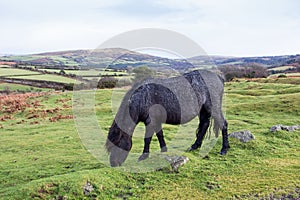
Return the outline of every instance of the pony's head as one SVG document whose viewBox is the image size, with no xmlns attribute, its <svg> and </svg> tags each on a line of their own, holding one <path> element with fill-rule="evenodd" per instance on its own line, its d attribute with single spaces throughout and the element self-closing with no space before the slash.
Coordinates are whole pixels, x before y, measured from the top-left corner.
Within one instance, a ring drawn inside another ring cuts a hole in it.
<svg viewBox="0 0 300 200">
<path fill-rule="evenodd" d="M 108 152 L 110 155 L 110 164 L 112 167 L 121 166 L 121 165 L 126 159 L 132 146 L 132 136 L 122 130 L 119 127 L 114 121 L 109 131 L 106 143 L 106 148 Z"/>
</svg>

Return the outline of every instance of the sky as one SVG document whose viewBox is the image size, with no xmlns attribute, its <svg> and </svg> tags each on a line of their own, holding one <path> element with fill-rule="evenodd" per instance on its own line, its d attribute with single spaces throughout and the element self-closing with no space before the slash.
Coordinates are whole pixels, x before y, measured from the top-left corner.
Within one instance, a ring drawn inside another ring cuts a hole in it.
<svg viewBox="0 0 300 200">
<path fill-rule="evenodd" d="M 144 28 L 161 28 L 175 31 L 188 37 L 197 43 L 210 55 L 239 56 L 268 56 L 277 55 L 300 54 L 300 0 L 294 0 L 176 0 L 59 0 L 0 0 L 0 54 L 22 54 L 77 49 L 94 49 L 107 40 L 114 36 L 127 31 Z"/>
</svg>

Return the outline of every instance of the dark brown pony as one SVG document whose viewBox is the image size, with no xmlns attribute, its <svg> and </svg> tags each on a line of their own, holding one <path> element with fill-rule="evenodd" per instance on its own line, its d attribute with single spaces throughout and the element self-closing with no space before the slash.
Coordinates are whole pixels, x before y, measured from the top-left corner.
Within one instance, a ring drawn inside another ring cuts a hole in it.
<svg viewBox="0 0 300 200">
<path fill-rule="evenodd" d="M 187 123 L 198 115 L 200 122 L 197 131 L 196 140 L 188 150 L 194 150 L 200 147 L 209 126 L 211 118 L 213 119 L 213 125 L 214 131 L 217 137 L 220 128 L 222 132 L 223 142 L 221 152 L 222 155 L 226 154 L 230 147 L 228 142 L 227 127 L 227 123 L 222 112 L 222 99 L 224 87 L 224 81 L 220 76 L 212 72 L 204 70 L 196 70 L 177 77 L 165 79 L 152 79 L 146 80 L 135 85 L 126 93 L 109 131 L 106 143 L 106 147 L 110 155 L 110 162 L 111 166 L 119 166 L 125 161 L 132 146 L 132 135 L 136 126 L 139 122 L 143 122 L 146 127 L 146 131 L 144 139 L 144 147 L 143 154 L 139 157 L 139 161 L 146 159 L 149 155 L 150 142 L 154 133 L 156 133 L 162 152 L 167 151 L 166 143 L 163 136 L 162 123 L 177 125 Z"/>
</svg>

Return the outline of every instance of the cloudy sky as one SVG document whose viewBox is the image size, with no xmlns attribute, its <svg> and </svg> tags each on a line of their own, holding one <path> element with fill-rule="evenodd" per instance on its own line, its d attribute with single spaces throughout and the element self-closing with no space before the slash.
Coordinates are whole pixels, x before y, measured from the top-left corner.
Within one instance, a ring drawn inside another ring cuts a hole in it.
<svg viewBox="0 0 300 200">
<path fill-rule="evenodd" d="M 0 54 L 17 54 L 76 49 L 92 49 L 114 36 L 126 31 L 143 28 L 163 28 L 175 31 L 185 35 L 196 42 L 210 55 L 251 56 L 295 54 L 300 54 L 300 0 L 294 0 L 177 0 L 77 0 L 0 0 Z"/>
</svg>

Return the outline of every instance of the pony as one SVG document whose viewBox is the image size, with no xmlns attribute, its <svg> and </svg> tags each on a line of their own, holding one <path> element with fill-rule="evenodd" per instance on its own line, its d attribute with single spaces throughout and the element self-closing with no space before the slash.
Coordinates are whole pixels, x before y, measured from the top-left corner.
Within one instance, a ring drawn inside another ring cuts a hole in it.
<svg viewBox="0 0 300 200">
<path fill-rule="evenodd" d="M 189 147 L 188 151 L 192 151 L 198 149 L 201 145 L 209 126 L 213 126 L 214 132 L 217 138 L 220 129 L 222 132 L 222 148 L 219 154 L 225 155 L 230 147 L 229 145 L 227 132 L 228 124 L 224 117 L 222 110 L 222 100 L 224 89 L 224 80 L 220 75 L 210 71 L 204 70 L 195 70 L 176 77 L 161 79 L 158 78 L 148 79 L 135 84 L 125 95 L 116 114 L 109 131 L 105 145 L 109 155 L 109 159 L 111 167 L 121 166 L 126 159 L 132 147 L 132 136 L 135 128 L 138 123 L 142 122 L 145 126 L 144 147 L 143 152 L 137 161 L 141 161 L 149 157 L 151 139 L 155 132 L 160 145 L 161 152 L 167 152 L 167 146 L 163 136 L 162 123 L 176 125 L 184 124 L 197 117 L 199 118 L 199 124 L 196 133 L 196 141 Z"/>
</svg>

